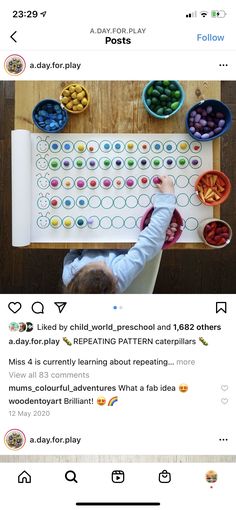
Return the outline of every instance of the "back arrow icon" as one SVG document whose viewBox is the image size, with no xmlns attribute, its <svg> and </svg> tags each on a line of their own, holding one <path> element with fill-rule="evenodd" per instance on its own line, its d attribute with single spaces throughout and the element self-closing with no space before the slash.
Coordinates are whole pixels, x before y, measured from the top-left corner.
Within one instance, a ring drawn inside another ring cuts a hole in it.
<svg viewBox="0 0 236 510">
<path fill-rule="evenodd" d="M 15 32 L 11 34 L 10 38 L 16 43 L 17 42 L 15 38 L 14 39 L 14 35 L 18 32 L 16 30 Z"/>
</svg>

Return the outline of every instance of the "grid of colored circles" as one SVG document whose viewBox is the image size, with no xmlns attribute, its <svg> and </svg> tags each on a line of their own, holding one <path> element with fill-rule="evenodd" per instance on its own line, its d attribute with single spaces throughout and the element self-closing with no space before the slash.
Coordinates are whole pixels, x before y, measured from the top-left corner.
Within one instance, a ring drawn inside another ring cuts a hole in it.
<svg viewBox="0 0 236 510">
<path fill-rule="evenodd" d="M 108 216 L 104 216 L 100 218 L 96 216 L 91 216 L 88 218 L 81 216 L 74 218 L 69 216 L 62 218 L 58 216 L 53 216 L 49 221 L 47 225 L 54 229 L 58 229 L 61 228 L 70 229 L 74 227 L 80 228 L 88 227 L 92 229 L 103 228 L 101 229 L 107 230 L 113 227 L 116 229 L 124 228 L 131 229 L 139 227 L 140 222 L 140 218 L 137 219 L 133 216 L 127 216 L 125 219 L 120 216 L 116 216 L 112 217 Z"/>
<path fill-rule="evenodd" d="M 61 227 L 63 227 L 67 229 L 71 229 L 75 226 L 79 228 L 84 228 L 88 223 L 90 221 L 83 216 L 80 216 L 76 218 L 74 218 L 71 216 L 67 216 L 62 218 L 56 215 L 55 215 L 50 218 L 50 219 L 49 223 L 52 228 L 57 229 Z"/>
<path fill-rule="evenodd" d="M 137 185 L 140 187 L 146 187 L 150 184 L 155 185 L 155 178 L 158 176 L 153 176 L 150 178 L 146 176 L 141 176 L 137 179 L 131 175 L 125 179 L 118 177 L 112 179 L 110 178 L 104 178 L 98 179 L 95 177 L 91 177 L 87 179 L 81 177 L 74 179 L 70 177 L 66 177 L 61 180 L 60 178 L 56 177 L 51 178 L 49 182 L 50 187 L 55 190 L 59 189 L 61 186 L 66 189 L 70 189 L 74 187 L 81 190 L 87 187 L 91 189 L 97 189 L 99 186 L 104 189 L 109 189 L 114 186 L 117 189 L 121 188 L 124 186 L 129 189 L 134 189 Z"/>
<path fill-rule="evenodd" d="M 150 160 L 150 159 L 144 156 L 138 159 L 130 157 L 125 159 L 121 158 L 115 158 L 111 159 L 102 157 L 100 160 L 92 157 L 86 159 L 82 157 L 76 157 L 72 162 L 72 158 L 64 158 L 61 160 L 58 158 L 54 158 L 50 159 L 49 164 L 50 169 L 55 171 L 60 169 L 69 170 L 73 168 L 73 167 L 81 171 L 85 167 L 91 170 L 95 170 L 99 167 L 105 170 L 111 168 L 111 166 L 116 169 L 120 169 L 125 166 L 128 169 L 133 169 L 138 166 L 141 169 L 148 169 L 150 165 L 154 168 L 160 168 L 163 166 L 168 169 L 174 168 L 176 165 L 180 168 L 185 168 L 190 165 L 193 168 L 200 168 L 202 164 L 202 159 L 198 156 L 192 156 L 189 158 L 184 155 L 177 158 L 170 156 L 163 159 L 160 157 L 155 157 Z"/>
<path fill-rule="evenodd" d="M 44 146 L 38 146 L 38 152 L 44 153 L 50 148 L 53 153 L 62 151 L 69 153 L 76 149 L 77 153 L 88 150 L 91 154 L 100 148 L 104 152 L 109 152 L 112 150 L 118 153 L 126 150 L 130 153 L 140 151 L 141 157 L 135 159 L 131 157 L 124 159 L 117 157 L 111 159 L 105 156 L 99 159 L 99 161 L 94 158 L 85 159 L 79 155 L 73 161 L 69 158 L 64 158 L 60 160 L 54 157 L 49 161 L 48 166 L 53 170 L 61 168 L 68 170 L 73 167 L 81 169 L 86 166 L 91 169 L 95 169 L 99 166 L 105 170 L 112 167 L 118 169 L 124 166 L 130 170 L 136 166 L 142 169 L 147 169 L 150 165 L 154 168 L 161 168 L 163 165 L 170 169 L 177 165 L 180 168 L 185 168 L 189 165 L 193 168 L 200 168 L 202 161 L 198 156 L 191 156 L 187 158 L 185 154 L 189 151 L 195 154 L 201 152 L 202 148 L 201 143 L 194 141 L 190 144 L 184 140 L 175 146 L 173 142 L 166 142 L 164 145 L 156 140 L 155 145 L 148 142 L 144 143 L 142 147 L 140 142 L 129 147 L 122 142 L 104 142 L 103 146 L 94 143 L 92 150 L 90 150 L 90 142 L 85 144 L 83 151 L 78 151 L 76 147 L 70 141 L 62 143 L 55 141 L 50 143 L 50 147 L 45 140 Z M 117 229 L 122 228 L 132 228 L 139 227 L 141 218 L 136 219 L 131 216 L 124 218 L 120 216 L 115 216 L 112 218 L 105 216 L 100 219 L 96 217 L 86 219 L 82 217 L 75 218 L 69 217 L 62 218 L 58 217 L 58 228 L 62 226 L 69 229 L 75 226 L 83 229 L 86 225 L 90 228 L 99 228 L 108 229 L 113 227 Z M 117 197 L 114 199 L 107 197 L 100 198 L 95 196 L 88 199 L 85 197 L 78 197 L 76 201 L 76 205 L 81 208 L 86 207 L 89 202 L 90 207 L 96 208 L 101 206 L 105 209 L 109 209 L 113 206 L 119 209 L 126 207 L 133 208 L 137 205 L 144 207 L 149 206 L 154 201 L 155 194 L 151 197 L 144 194 L 137 198 L 131 195 L 126 200 L 122 197 Z M 72 188 L 75 184 L 76 180 L 66 177 L 62 179 L 57 178 L 48 180 L 45 176 L 41 189 L 45 189 L 49 186 L 56 190 L 62 186 L 66 189 Z M 185 192 L 177 194 L 177 205 L 184 207 L 190 203 L 195 206 L 202 205 L 194 192 L 190 197 Z M 173 180 L 178 187 L 183 189 L 189 185 L 194 186 L 196 180 L 199 175 L 195 174 L 189 177 L 185 175 L 171 176 Z M 184 228 L 191 231 L 196 230 L 198 226 L 198 220 L 193 217 L 185 218 L 184 224 Z M 137 184 L 141 187 L 147 187 L 151 182 L 152 177 L 144 176 L 137 177 L 131 187 Z M 127 179 L 135 179 L 131 176 L 125 179 L 117 176 L 109 187 L 113 185 L 116 189 L 127 185 Z M 145 155 L 151 150 L 157 153 L 164 151 L 171 155 L 164 159 L 158 156 L 151 160 Z M 69 208 L 74 207 L 75 203 L 67 197 L 62 200 L 58 197 L 56 197 L 62 206 Z M 175 150 L 183 154 L 174 159 L 171 153 Z M 58 161 L 53 168 L 50 163 L 54 160 Z M 145 178 L 145 182 L 141 182 L 141 178 Z M 50 226 L 52 218 L 47 222 Z M 89 164 L 95 160 L 95 164 Z M 85 185 L 88 185 L 88 178 Z M 55 186 L 51 186 L 54 181 Z M 171 160 L 168 164 L 167 159 Z M 97 184 L 100 184 L 101 178 Z M 68 160 L 69 164 L 65 164 Z"/>
<path fill-rule="evenodd" d="M 83 189 L 87 187 L 87 184 L 91 189 L 95 189 L 99 186 L 100 182 L 98 179 L 94 178 L 85 179 L 81 177 L 76 179 L 67 176 L 63 179 L 56 177 L 50 179 L 50 180 L 45 177 L 40 177 L 37 182 L 39 188 L 45 191 L 49 187 L 55 190 L 59 189 L 61 186 L 65 189 L 72 189 L 75 185 L 77 189 Z M 119 176 L 113 179 L 114 180 L 109 179 L 109 186 L 107 186 L 107 189 L 111 188 L 112 186 L 116 189 L 121 189 L 125 186 L 129 188 L 135 187 L 138 184 L 140 188 L 148 187 L 150 184 L 155 185 L 153 181 L 156 177 L 156 176 L 149 177 L 145 175 L 143 175 L 138 178 L 138 180 L 131 176 L 125 179 L 123 177 Z M 194 174 L 189 177 L 185 175 L 174 176 L 173 174 L 168 174 L 172 179 L 174 184 L 178 185 L 180 188 L 184 188 L 188 186 L 188 184 L 193 187 L 194 187 L 198 175 Z M 103 180 L 103 188 L 106 189 L 106 186 L 104 186 L 104 178 Z M 127 182 L 130 178 L 130 181 L 127 186 Z M 111 187 L 111 182 L 112 180 L 112 185 Z M 89 181 L 89 184 L 86 182 Z"/>
<path fill-rule="evenodd" d="M 132 229 L 137 227 L 140 228 L 140 224 L 142 217 L 136 218 L 132 216 L 129 216 L 125 218 L 118 216 L 111 217 L 109 216 L 104 216 L 100 218 L 96 216 L 91 216 L 88 218 L 81 216 L 74 218 L 70 216 L 64 217 L 62 218 L 58 216 L 54 215 L 49 219 L 45 217 L 46 222 L 41 224 L 37 221 L 39 228 L 46 229 L 50 226 L 54 229 L 58 229 L 61 227 L 68 229 L 75 227 L 80 228 L 88 227 L 92 229 L 102 228 L 103 229 L 108 229 L 112 228 L 118 229 L 123 228 Z M 189 217 L 183 220 L 183 229 L 186 229 L 190 231 L 195 231 L 198 227 L 199 223 L 197 219 L 193 217 Z"/>
<path fill-rule="evenodd" d="M 51 149 L 52 154 L 62 151 L 66 153 L 70 153 L 74 150 L 80 153 L 87 151 L 91 153 L 96 153 L 99 149 L 103 152 L 107 153 L 113 151 L 118 153 L 124 151 L 124 150 L 130 153 L 138 151 L 145 154 L 151 150 L 156 153 L 159 153 L 163 151 L 170 153 L 177 151 L 181 153 L 185 153 L 189 150 L 194 153 L 200 152 L 202 150 L 202 146 L 201 142 L 193 141 L 189 143 L 187 140 L 182 140 L 176 144 L 173 140 L 168 140 L 163 144 L 160 140 L 155 140 L 150 143 L 145 140 L 138 142 L 132 139 L 125 142 L 118 140 L 103 140 L 101 143 L 96 140 L 91 140 L 87 142 L 83 140 L 78 140 L 74 143 L 69 140 L 67 140 L 62 143 L 57 140 L 54 140 L 49 143 L 45 140 L 38 141 L 37 148 L 38 152 L 44 153 Z"/>
<path fill-rule="evenodd" d="M 130 195 L 126 198 L 119 196 L 112 198 L 108 196 L 101 198 L 98 195 L 94 195 L 88 199 L 85 197 L 80 197 L 75 201 L 72 197 L 68 196 L 62 200 L 57 197 L 52 197 L 48 204 L 48 208 L 50 206 L 54 209 L 60 208 L 61 206 L 67 209 L 71 209 L 76 206 L 80 208 L 85 208 L 89 206 L 93 208 L 103 207 L 105 209 L 109 209 L 113 207 L 118 209 L 122 209 L 126 207 L 132 209 L 138 206 L 145 207 L 151 204 L 152 200 L 147 194 L 142 194 L 137 197 L 133 195 Z"/>
</svg>

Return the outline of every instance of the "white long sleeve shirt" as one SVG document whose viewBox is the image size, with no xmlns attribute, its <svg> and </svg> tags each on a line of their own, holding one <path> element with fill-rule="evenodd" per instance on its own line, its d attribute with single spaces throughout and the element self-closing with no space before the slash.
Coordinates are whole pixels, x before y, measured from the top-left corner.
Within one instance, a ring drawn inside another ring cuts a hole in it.
<svg viewBox="0 0 236 510">
<path fill-rule="evenodd" d="M 138 239 L 135 245 L 127 251 L 121 250 L 71 250 L 66 256 L 64 260 L 64 265 L 62 278 L 65 285 L 68 285 L 78 271 L 88 264 L 103 261 L 110 268 L 117 280 L 117 289 L 119 293 L 123 293 L 142 270 L 147 262 L 149 261 L 160 252 L 164 243 L 167 229 L 169 225 L 175 206 L 176 200 L 173 194 L 158 193 L 156 197 L 154 205 L 154 210 L 149 224 L 145 229 L 140 232 Z"/>
</svg>

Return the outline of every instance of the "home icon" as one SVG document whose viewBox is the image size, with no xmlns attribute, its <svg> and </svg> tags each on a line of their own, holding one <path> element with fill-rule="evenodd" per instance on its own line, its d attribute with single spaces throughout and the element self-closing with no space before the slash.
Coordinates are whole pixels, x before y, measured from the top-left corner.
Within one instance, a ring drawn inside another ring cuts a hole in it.
<svg viewBox="0 0 236 510">
<path fill-rule="evenodd" d="M 25 471 L 23 471 L 20 475 L 19 473 L 18 479 L 18 483 L 31 483 L 31 475 Z"/>
</svg>

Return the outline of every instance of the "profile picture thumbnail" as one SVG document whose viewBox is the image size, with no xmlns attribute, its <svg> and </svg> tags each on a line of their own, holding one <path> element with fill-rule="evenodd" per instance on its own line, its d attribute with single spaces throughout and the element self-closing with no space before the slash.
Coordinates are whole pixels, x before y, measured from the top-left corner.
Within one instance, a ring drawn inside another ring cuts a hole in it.
<svg viewBox="0 0 236 510">
<path fill-rule="evenodd" d="M 210 470 L 206 473 L 205 477 L 206 475 L 206 481 L 211 484 L 216 482 L 218 477 L 216 471 L 212 470 Z"/>
<path fill-rule="evenodd" d="M 5 71 L 9 74 L 13 76 L 17 76 L 23 73 L 26 67 L 26 63 L 23 57 L 19 55 L 15 54 L 13 54 L 8 56 L 5 60 L 4 65 Z"/>
<path fill-rule="evenodd" d="M 26 438 L 24 433 L 21 430 L 17 429 L 11 429 L 5 434 L 4 438 L 4 442 L 6 446 L 6 447 L 13 451 L 19 450 L 19 449 L 23 448 L 26 442 Z"/>
<path fill-rule="evenodd" d="M 19 322 L 12 321 L 9 325 L 9 330 L 12 332 L 22 332 L 26 331 L 27 332 L 31 332 L 33 329 L 33 324 L 30 322 L 25 322 L 27 323 L 21 322 L 17 323 Z"/>
</svg>

